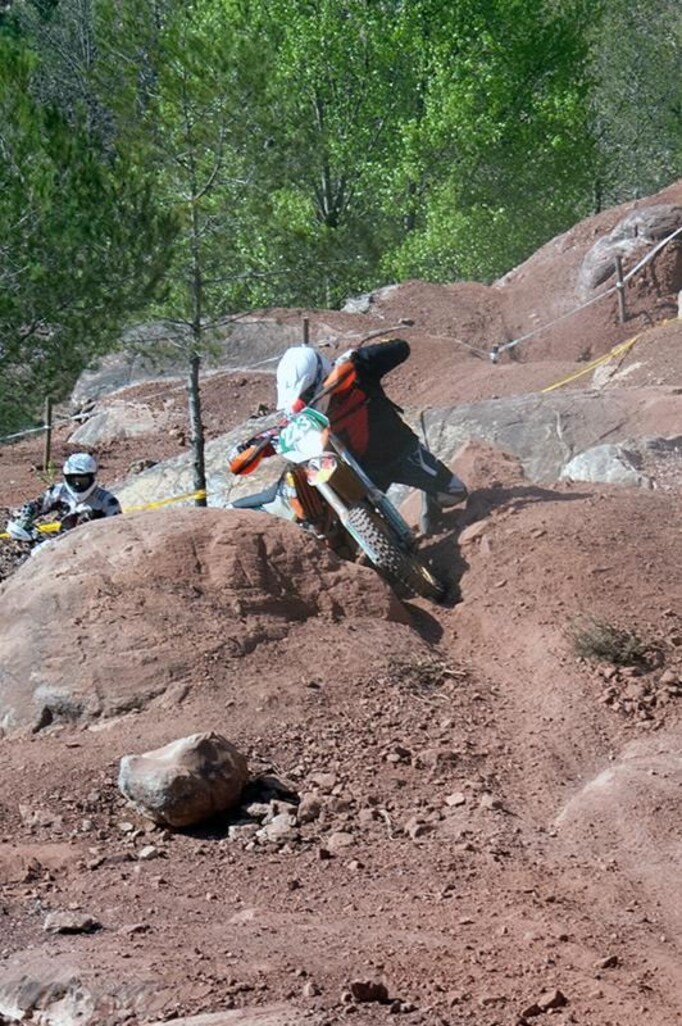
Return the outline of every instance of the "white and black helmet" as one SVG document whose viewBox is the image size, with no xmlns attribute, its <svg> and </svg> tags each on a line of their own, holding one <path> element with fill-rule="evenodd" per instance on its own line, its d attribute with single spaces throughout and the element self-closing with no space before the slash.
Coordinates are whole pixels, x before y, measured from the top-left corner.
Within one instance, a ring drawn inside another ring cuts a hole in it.
<svg viewBox="0 0 682 1026">
<path fill-rule="evenodd" d="M 276 373 L 277 385 L 277 409 L 288 413 L 292 411 L 297 400 L 309 401 L 332 369 L 331 363 L 320 353 L 311 346 L 301 345 L 287 349 L 279 362 Z"/>
<path fill-rule="evenodd" d="M 68 457 L 63 466 L 63 473 L 66 486 L 69 492 L 77 502 L 82 502 L 90 495 L 96 486 L 97 462 L 94 457 L 87 453 L 75 453 Z"/>
</svg>

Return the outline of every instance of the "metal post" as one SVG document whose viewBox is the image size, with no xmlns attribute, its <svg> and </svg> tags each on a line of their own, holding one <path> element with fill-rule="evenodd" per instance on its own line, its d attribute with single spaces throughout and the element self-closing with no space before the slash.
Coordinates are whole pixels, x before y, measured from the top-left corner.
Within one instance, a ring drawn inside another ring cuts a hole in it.
<svg viewBox="0 0 682 1026">
<path fill-rule="evenodd" d="M 625 301 L 624 286 L 622 266 L 622 258 L 619 256 L 615 256 L 615 265 L 617 281 L 616 282 L 620 323 L 625 323 L 627 316 Z"/>
<path fill-rule="evenodd" d="M 309 329 L 309 318 L 305 317 L 303 319 L 303 344 L 307 346 L 310 344 Z"/>
<path fill-rule="evenodd" d="M 43 465 L 43 471 L 47 471 L 50 463 L 51 453 L 52 417 L 52 401 L 49 396 L 45 398 L 44 411 L 44 423 L 45 427 Z"/>
</svg>

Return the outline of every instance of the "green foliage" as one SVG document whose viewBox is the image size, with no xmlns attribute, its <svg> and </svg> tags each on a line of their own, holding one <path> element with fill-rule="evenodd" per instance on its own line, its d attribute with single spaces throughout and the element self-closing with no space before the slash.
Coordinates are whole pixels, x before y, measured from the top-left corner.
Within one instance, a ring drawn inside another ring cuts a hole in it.
<svg viewBox="0 0 682 1026">
<path fill-rule="evenodd" d="M 595 83 L 588 100 L 601 159 L 595 185 L 599 206 L 607 206 L 656 191 L 682 173 L 682 9 L 676 0 L 613 0 L 605 5 L 592 39 L 592 64 Z"/>
<path fill-rule="evenodd" d="M 586 31 L 591 11 L 579 0 L 556 6 L 544 2 L 520 3 L 515 0 L 489 0 L 485 3 L 444 5 L 439 26 L 429 23 L 423 42 L 425 61 L 420 107 L 404 128 L 408 160 L 398 170 L 405 186 L 410 177 L 414 183 L 414 228 L 418 238 L 408 235 L 395 253 L 387 255 L 383 265 L 398 278 L 426 274 L 446 281 L 458 276 L 483 280 L 501 274 L 589 210 L 586 200 L 592 178 L 593 149 L 584 102 L 588 85 Z"/>
<path fill-rule="evenodd" d="M 90 146 L 86 134 L 69 124 L 54 107 L 37 104 L 31 93 L 35 62 L 20 45 L 0 36 L 0 122 L 5 126 L 0 141 L 0 223 L 3 228 L 0 250 L 0 431 L 23 425 L 40 408 L 47 392 L 57 399 L 64 398 L 83 366 L 96 354 L 106 351 L 117 338 L 124 318 L 147 303 L 162 275 L 165 248 L 173 230 L 171 221 L 154 213 L 145 184 L 133 178 L 123 160 L 112 154 L 105 163 Z"/>
</svg>

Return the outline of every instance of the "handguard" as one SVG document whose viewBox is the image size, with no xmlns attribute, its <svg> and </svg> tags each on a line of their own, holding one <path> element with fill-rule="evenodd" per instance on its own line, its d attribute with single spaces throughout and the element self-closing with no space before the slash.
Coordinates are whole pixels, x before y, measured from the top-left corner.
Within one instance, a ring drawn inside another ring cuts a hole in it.
<svg viewBox="0 0 682 1026">
<path fill-rule="evenodd" d="M 245 476 L 255 471 L 264 458 L 275 455 L 271 437 L 265 436 L 238 445 L 231 452 L 229 458 L 230 471 L 236 476 Z"/>
<path fill-rule="evenodd" d="M 29 542 L 36 540 L 37 532 L 33 527 L 25 526 L 22 522 L 17 520 L 13 521 L 10 520 L 7 524 L 6 529 L 10 538 L 16 541 Z"/>
</svg>

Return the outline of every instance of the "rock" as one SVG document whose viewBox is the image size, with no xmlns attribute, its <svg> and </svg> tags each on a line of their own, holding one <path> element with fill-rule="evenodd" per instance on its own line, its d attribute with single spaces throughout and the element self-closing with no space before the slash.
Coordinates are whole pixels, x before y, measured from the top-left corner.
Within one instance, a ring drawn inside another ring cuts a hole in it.
<svg viewBox="0 0 682 1026">
<path fill-rule="evenodd" d="M 503 803 L 491 794 L 486 792 L 479 798 L 479 805 L 481 809 L 492 811 L 498 811 L 503 809 Z"/>
<path fill-rule="evenodd" d="M 244 812 L 253 819 L 264 822 L 273 818 L 273 810 L 270 803 L 258 802 L 252 802 L 245 806 L 244 807 Z"/>
<path fill-rule="evenodd" d="M 390 763 L 396 765 L 409 763 L 411 760 L 412 754 L 410 750 L 399 744 L 394 744 L 385 755 L 385 760 Z"/>
<path fill-rule="evenodd" d="M 311 782 L 323 792 L 331 792 L 337 782 L 337 776 L 333 773 L 319 772 L 317 773 L 313 773 L 310 778 Z"/>
<path fill-rule="evenodd" d="M 162 748 L 139 755 L 128 755 L 121 759 L 118 785 L 122 793 L 143 813 L 158 823 L 174 827 L 181 827 L 202 821 L 217 813 L 235 806 L 248 779 L 247 760 L 230 742 L 217 733 L 208 732 L 188 736 L 174 741 Z"/>
<path fill-rule="evenodd" d="M 598 960 L 595 964 L 595 969 L 604 969 L 619 967 L 620 961 L 617 955 L 613 954 Z"/>
<path fill-rule="evenodd" d="M 456 807 L 464 805 L 466 802 L 466 797 L 463 792 L 455 792 L 445 797 L 445 804 L 451 807 Z"/>
<path fill-rule="evenodd" d="M 96 919 L 89 915 L 80 912 L 51 912 L 46 918 L 44 924 L 44 932 L 63 934 L 90 933 L 101 928 L 101 924 Z"/>
<path fill-rule="evenodd" d="M 457 754 L 451 749 L 444 747 L 423 749 L 414 756 L 414 764 L 416 768 L 425 768 L 433 770 L 439 770 L 457 761 Z"/>
<path fill-rule="evenodd" d="M 406 821 L 403 828 L 406 834 L 413 839 L 417 839 L 431 832 L 434 828 L 432 824 L 424 822 L 422 818 L 415 816 Z"/>
<path fill-rule="evenodd" d="M 290 841 L 295 841 L 299 839 L 299 833 L 297 829 L 297 821 L 295 816 L 286 812 L 278 814 L 268 823 L 259 830 L 256 835 L 257 839 L 265 843 L 284 843 Z"/>
<path fill-rule="evenodd" d="M 231 841 L 244 840 L 252 840 L 258 832 L 259 828 L 257 823 L 243 823 L 231 825 L 228 829 L 228 836 Z"/>
<path fill-rule="evenodd" d="M 138 860 L 145 861 L 160 857 L 162 853 L 159 848 L 153 845 L 147 845 L 140 849 L 137 855 Z"/>
<path fill-rule="evenodd" d="M 459 534 L 458 541 L 461 546 L 467 545 L 481 539 L 488 527 L 487 521 L 480 521 L 464 528 Z"/>
<path fill-rule="evenodd" d="M 543 993 L 540 997 L 537 1002 L 538 1007 L 544 1012 L 552 1009 L 564 1007 L 568 1003 L 567 999 L 560 990 L 557 989 Z"/>
<path fill-rule="evenodd" d="M 309 1018 L 309 1012 L 302 1015 L 299 1009 L 288 1003 L 266 1005 L 252 1005 L 242 1008 L 229 1008 L 222 1011 L 206 1012 L 179 1018 L 156 1020 L 149 1026 L 168 1026 L 169 1021 L 175 1026 L 287 1026 L 304 1021 L 313 1026 L 320 1020 Z"/>
<path fill-rule="evenodd" d="M 533 1003 L 533 1004 L 526 1007 L 521 1013 L 520 1017 L 521 1021 L 535 1017 L 541 1015 L 543 1010 L 542 1010 L 537 1003 Z"/>
<path fill-rule="evenodd" d="M 349 989 L 353 999 L 359 1003 L 368 1003 L 372 1002 L 387 1003 L 389 999 L 387 987 L 382 983 L 374 981 L 364 980 L 355 980 L 350 983 Z"/>
<path fill-rule="evenodd" d="M 158 461 L 150 458 L 142 458 L 134 460 L 129 466 L 128 471 L 129 474 L 138 474 L 157 465 Z"/>
<path fill-rule="evenodd" d="M 315 796 L 310 794 L 306 794 L 302 796 L 296 815 L 300 824 L 312 822 L 319 818 L 322 808 L 322 802 Z"/>
<path fill-rule="evenodd" d="M 351 833 L 340 831 L 335 831 L 328 836 L 326 843 L 328 850 L 334 853 L 339 851 L 354 844 L 355 839 Z"/>
<path fill-rule="evenodd" d="M 564 465 L 558 479 L 563 480 L 598 482 L 651 489 L 653 485 L 652 479 L 641 471 L 642 460 L 640 455 L 619 444 L 604 444 L 581 452 Z"/>
</svg>

